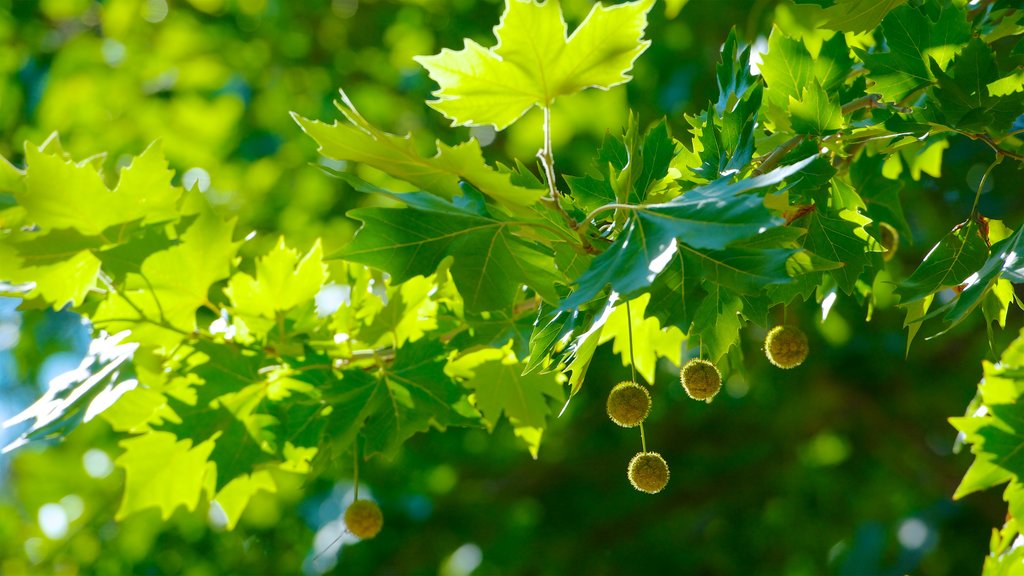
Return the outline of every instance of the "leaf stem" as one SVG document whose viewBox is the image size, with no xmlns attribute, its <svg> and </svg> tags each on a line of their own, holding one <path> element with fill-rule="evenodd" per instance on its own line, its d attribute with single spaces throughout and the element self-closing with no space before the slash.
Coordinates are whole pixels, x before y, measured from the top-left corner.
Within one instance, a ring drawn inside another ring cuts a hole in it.
<svg viewBox="0 0 1024 576">
<path fill-rule="evenodd" d="M 625 210 L 635 210 L 640 206 L 636 205 L 615 203 L 610 203 L 596 208 L 590 212 L 580 224 L 580 226 L 577 230 L 580 235 L 586 232 L 597 215 L 605 211 L 622 209 Z"/>
<path fill-rule="evenodd" d="M 578 225 L 565 211 L 560 202 L 560 194 L 557 188 L 551 137 L 551 115 L 549 106 L 543 106 L 544 115 L 543 128 L 543 147 L 537 154 L 545 173 L 545 178 L 547 182 L 549 191 L 549 197 L 544 199 L 546 203 L 553 204 L 568 226 L 572 229 L 576 229 Z"/>
<path fill-rule="evenodd" d="M 630 301 L 628 299 L 625 304 L 626 309 L 628 338 L 630 359 L 630 364 L 632 377 L 632 381 L 637 384 L 636 372 L 634 354 L 633 334 L 632 323 L 632 317 L 630 305 Z M 642 445 L 642 450 L 645 454 L 647 451 L 645 434 L 642 421 L 639 425 Z"/>
<path fill-rule="evenodd" d="M 1024 162 L 1024 154 L 1014 152 L 1001 148 L 993 138 L 986 134 L 977 134 L 954 129 L 954 131 L 973 140 L 982 141 L 992 149 L 999 156 L 1004 156 L 1015 160 Z"/>
<path fill-rule="evenodd" d="M 985 184 L 994 168 L 1001 163 L 1004 157 L 1002 154 L 997 153 L 995 158 L 984 173 L 979 183 L 972 207 L 970 219 L 972 219 L 977 215 L 977 211 L 981 195 Z"/>
</svg>

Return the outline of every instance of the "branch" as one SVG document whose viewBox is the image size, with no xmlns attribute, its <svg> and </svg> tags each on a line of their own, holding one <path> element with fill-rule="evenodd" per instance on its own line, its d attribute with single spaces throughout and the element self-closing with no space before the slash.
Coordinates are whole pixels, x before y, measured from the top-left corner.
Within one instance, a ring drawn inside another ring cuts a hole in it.
<svg viewBox="0 0 1024 576">
<path fill-rule="evenodd" d="M 758 167 L 752 173 L 753 176 L 761 175 L 771 170 L 777 166 L 785 156 L 803 141 L 805 137 L 800 134 L 788 140 L 768 154 L 764 156 Z"/>
</svg>

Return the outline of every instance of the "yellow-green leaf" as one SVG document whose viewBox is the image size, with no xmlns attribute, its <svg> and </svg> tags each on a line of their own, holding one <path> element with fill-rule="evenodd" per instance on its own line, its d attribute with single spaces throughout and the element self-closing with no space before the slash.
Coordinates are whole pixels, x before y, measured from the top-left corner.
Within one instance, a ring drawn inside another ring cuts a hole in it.
<svg viewBox="0 0 1024 576">
<path fill-rule="evenodd" d="M 300 261 L 299 252 L 286 246 L 282 236 L 275 248 L 257 261 L 255 278 L 245 273 L 237 273 L 231 279 L 225 291 L 233 303 L 236 313 L 273 318 L 276 312 L 289 310 L 314 298 L 327 278 L 327 268 L 322 262 L 322 249 L 319 240 Z"/>
<path fill-rule="evenodd" d="M 306 133 L 318 143 L 321 154 L 332 159 L 362 163 L 412 184 L 423 190 L 449 199 L 462 194 L 459 184 L 460 180 L 468 181 L 486 195 L 501 203 L 513 206 L 528 206 L 537 201 L 547 190 L 540 188 L 528 188 L 512 184 L 510 174 L 497 171 L 485 162 L 479 142 L 473 139 L 451 147 L 438 140 L 436 155 L 429 157 L 421 156 L 409 134 L 400 136 L 388 133 L 374 126 L 361 116 L 343 90 L 337 106 L 348 122 L 328 124 L 304 118 L 293 113 L 293 117 Z"/>
<path fill-rule="evenodd" d="M 150 432 L 121 442 L 125 451 L 115 462 L 125 470 L 125 486 L 123 499 L 116 516 L 119 521 L 132 513 L 151 508 L 159 508 L 163 519 L 167 520 L 180 505 L 190 511 L 194 509 L 212 477 L 208 458 L 214 447 L 213 442 L 205 442 L 193 448 L 191 440 L 178 441 L 174 434 L 167 432 Z"/>
<path fill-rule="evenodd" d="M 497 44 L 489 49 L 467 38 L 463 50 L 444 49 L 437 55 L 415 57 L 440 87 L 430 105 L 452 120 L 453 125 L 494 125 L 499 131 L 513 123 L 535 105 L 547 107 L 559 96 L 572 94 L 592 87 L 607 89 L 631 80 L 628 74 L 636 59 L 651 43 L 642 39 L 653 0 L 640 0 L 608 7 L 596 3 L 586 18 L 569 37 L 559 1 L 507 0 L 501 22 L 495 29 Z"/>
</svg>

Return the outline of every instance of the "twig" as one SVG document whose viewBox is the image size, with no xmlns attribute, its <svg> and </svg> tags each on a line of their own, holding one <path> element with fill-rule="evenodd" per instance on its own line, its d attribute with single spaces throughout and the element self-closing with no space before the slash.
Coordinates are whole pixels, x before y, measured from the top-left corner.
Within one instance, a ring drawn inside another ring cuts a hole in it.
<svg viewBox="0 0 1024 576">
<path fill-rule="evenodd" d="M 798 135 L 788 140 L 766 155 L 761 157 L 763 159 L 759 165 L 752 173 L 753 176 L 761 175 L 771 170 L 777 166 L 785 156 L 804 140 L 804 136 Z"/>
</svg>

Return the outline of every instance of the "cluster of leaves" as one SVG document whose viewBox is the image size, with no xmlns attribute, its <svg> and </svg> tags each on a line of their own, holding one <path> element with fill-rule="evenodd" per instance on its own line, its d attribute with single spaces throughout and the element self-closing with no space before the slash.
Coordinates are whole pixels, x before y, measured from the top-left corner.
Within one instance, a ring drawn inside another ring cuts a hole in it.
<svg viewBox="0 0 1024 576">
<path fill-rule="evenodd" d="M 346 452 L 390 455 L 415 433 L 450 426 L 496 426 L 503 416 L 535 455 L 550 411 L 581 390 L 596 348 L 606 341 L 650 383 L 659 357 L 680 364 L 684 340 L 727 373 L 742 370 L 745 361 L 738 343 L 747 323 L 769 328 L 773 310 L 813 299 L 826 311 L 840 294 L 856 298 L 869 311 L 895 291 L 907 311 L 908 341 L 933 318 L 947 331 L 980 306 L 988 324 L 1004 325 L 1016 282 L 1024 282 L 1018 251 L 1022 233 L 977 212 L 952 216 L 951 229 L 903 282 L 887 269 L 887 258 L 911 232 L 900 201 L 904 183 L 935 172 L 950 137 L 976 139 L 994 151 L 993 169 L 1002 160 L 1024 161 L 1019 115 L 1024 106 L 1024 20 L 1008 1 L 985 2 L 979 9 L 954 0 L 815 2 L 821 30 L 800 38 L 774 28 L 755 75 L 735 33 L 726 38 L 717 72 L 718 98 L 698 115 L 685 117 L 688 135 L 674 138 L 667 119 L 646 128 L 634 116 L 620 135 L 607 135 L 588 169 L 559 176 L 551 143 L 552 103 L 588 88 L 610 89 L 627 81 L 634 62 L 650 45 L 643 37 L 653 0 L 595 7 L 570 36 L 558 2 L 508 0 L 491 49 L 467 39 L 464 48 L 416 58 L 439 86 L 431 105 L 457 125 L 507 128 L 535 106 L 543 109 L 545 143 L 535 167 L 521 161 L 490 165 L 475 138 L 424 156 L 409 137 L 386 133 L 366 120 L 343 92 L 337 105 L 344 119 L 330 124 L 294 116 L 327 158 L 376 168 L 397 184 L 384 190 L 347 171 L 333 174 L 380 204 L 349 213 L 363 225 L 342 251 L 325 259 L 317 242 L 305 255 L 281 242 L 261 259 L 241 259 L 233 223 L 217 216 L 200 193 L 178 189 L 156 144 L 124 168 L 113 191 L 101 174 L 102 157 L 74 163 L 54 139 L 25 149 L 26 169 L 0 163 L 0 192 L 11 206 L 0 212 L 0 280 L 29 307 L 71 307 L 90 320 L 101 344 L 77 376 L 63 380 L 18 420 L 35 419 L 24 440 L 65 435 L 76 423 L 100 415 L 127 436 L 119 463 L 127 471 L 122 516 L 147 507 L 195 507 L 203 496 L 214 499 L 235 519 L 255 490 L 274 488 L 269 468 L 305 473 L 340 465 Z M 1005 447 L 1012 456 L 1021 443 L 982 442 L 985 436 L 963 427 L 984 463 Z M 1016 471 L 1004 467 L 968 484 L 976 488 L 1005 480 Z M 996 401 L 982 395 L 991 415 Z"/>
<path fill-rule="evenodd" d="M 199 193 L 175 187 L 159 146 L 153 146 L 122 169 L 116 187 L 108 189 L 94 161 L 70 161 L 54 137 L 40 146 L 26 146 L 27 169 L 19 170 L 5 162 L 4 189 L 17 203 L 3 212 L 5 230 L 0 266 L 6 292 L 22 296 L 25 307 L 71 307 L 90 320 L 98 336 L 81 368 L 52 382 L 49 392 L 9 424 L 32 420 L 32 425 L 11 448 L 32 439 L 64 436 L 77 424 L 100 415 L 126 436 L 118 463 L 126 472 L 126 486 L 119 517 L 154 506 L 167 517 L 181 504 L 192 510 L 204 495 L 219 502 L 233 524 L 256 489 L 275 489 L 270 469 L 307 473 L 314 459 L 328 467 L 352 448 L 358 433 L 365 454 L 391 454 L 414 433 L 450 425 L 493 426 L 504 413 L 536 446 L 549 411 L 546 399 L 562 399 L 556 374 L 522 377 L 520 364 L 501 347 L 475 353 L 463 319 L 464 305 L 446 268 L 392 282 L 379 272 L 354 263 L 325 264 L 319 243 L 303 255 L 281 241 L 267 254 L 254 260 L 239 258 L 234 223 L 218 217 Z M 446 343 L 466 340 L 456 361 Z"/>
</svg>

